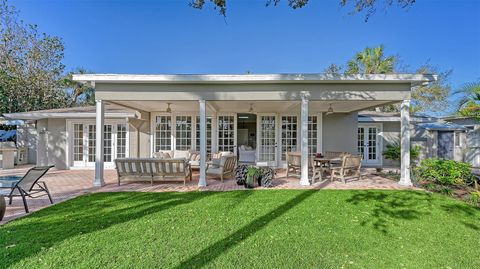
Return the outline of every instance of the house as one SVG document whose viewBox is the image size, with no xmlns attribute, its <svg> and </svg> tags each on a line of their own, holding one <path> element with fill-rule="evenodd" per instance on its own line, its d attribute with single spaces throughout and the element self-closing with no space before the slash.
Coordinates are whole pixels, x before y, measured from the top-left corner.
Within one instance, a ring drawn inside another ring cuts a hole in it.
<svg viewBox="0 0 480 269">
<path fill-rule="evenodd" d="M 91 84 L 96 90 L 96 108 L 91 107 L 5 114 L 4 118 L 26 120 L 31 122 L 18 132 L 19 138 L 38 133 L 36 161 L 41 164 L 52 163 L 61 169 L 95 167 L 96 174 L 94 184 L 99 186 L 103 185 L 103 168 L 113 165 L 113 159 L 121 157 L 151 157 L 155 152 L 163 150 L 195 150 L 200 152 L 200 187 L 205 185 L 205 160 L 209 152 L 228 151 L 237 153 L 238 141 L 256 150 L 256 164 L 272 166 L 285 166 L 285 153 L 289 151 L 300 151 L 302 155 L 302 168 L 300 184 L 308 184 L 308 155 L 316 152 L 337 151 L 366 154 L 366 163 L 371 161 L 372 150 L 376 158 L 380 158 L 380 147 L 370 146 L 363 151 L 359 146 L 359 136 L 365 142 L 390 127 L 388 121 L 382 122 L 382 129 L 371 129 L 365 120 L 358 126 L 358 112 L 387 104 L 402 103 L 401 112 L 396 118 L 400 127 L 399 135 L 402 146 L 401 180 L 399 184 L 411 185 L 409 169 L 410 119 L 409 113 L 411 88 L 435 80 L 434 75 L 402 74 L 345 75 L 306 74 L 189 75 L 78 74 L 73 76 L 74 80 Z M 27 143 L 36 144 L 27 138 Z"/>
</svg>

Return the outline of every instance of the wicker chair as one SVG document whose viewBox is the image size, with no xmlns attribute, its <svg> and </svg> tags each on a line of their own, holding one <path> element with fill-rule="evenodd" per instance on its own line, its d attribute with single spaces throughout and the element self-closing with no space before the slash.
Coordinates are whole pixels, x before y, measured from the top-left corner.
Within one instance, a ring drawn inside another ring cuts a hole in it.
<svg viewBox="0 0 480 269">
<path fill-rule="evenodd" d="M 336 177 L 340 178 L 343 182 L 344 183 L 346 183 L 346 177 L 350 176 L 354 177 L 358 177 L 359 180 L 361 180 L 361 171 L 360 173 L 361 168 L 362 158 L 361 156 L 345 155 L 342 157 L 342 161 L 341 166 L 337 166 L 330 168 L 331 172 L 331 181 L 333 181 Z"/>
<path fill-rule="evenodd" d="M 211 176 L 220 177 L 222 183 L 224 181 L 224 177 L 227 176 L 234 176 L 237 158 L 236 156 L 232 155 L 228 156 L 222 156 L 217 163 L 213 161 L 208 163 L 207 162 L 206 173 L 207 176 Z"/>
</svg>

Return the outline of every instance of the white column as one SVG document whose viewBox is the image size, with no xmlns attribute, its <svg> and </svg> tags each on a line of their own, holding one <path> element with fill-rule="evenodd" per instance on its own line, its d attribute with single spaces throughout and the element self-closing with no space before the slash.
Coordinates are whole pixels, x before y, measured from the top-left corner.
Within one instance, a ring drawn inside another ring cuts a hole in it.
<svg viewBox="0 0 480 269">
<path fill-rule="evenodd" d="M 104 177 L 104 119 L 104 114 L 105 106 L 103 100 L 96 100 L 96 136 L 95 159 L 95 177 L 93 185 L 98 187 L 105 186 Z"/>
<path fill-rule="evenodd" d="M 207 156 L 206 141 L 206 105 L 205 100 L 199 100 L 199 106 L 200 128 L 200 172 L 198 186 L 200 187 L 204 187 L 207 185 L 206 176 L 206 160 Z"/>
<path fill-rule="evenodd" d="M 410 100 L 404 100 L 401 105 L 401 174 L 399 184 L 406 186 L 413 186 L 410 177 Z"/>
<path fill-rule="evenodd" d="M 300 143 L 301 153 L 301 174 L 300 185 L 310 185 L 308 177 L 308 99 L 303 96 L 301 103 L 301 117 L 300 121 L 301 139 Z"/>
<path fill-rule="evenodd" d="M 217 112 L 214 111 L 212 114 L 212 127 L 211 134 L 212 132 L 211 152 L 215 153 L 218 152 L 218 120 L 217 116 L 218 116 Z"/>
</svg>

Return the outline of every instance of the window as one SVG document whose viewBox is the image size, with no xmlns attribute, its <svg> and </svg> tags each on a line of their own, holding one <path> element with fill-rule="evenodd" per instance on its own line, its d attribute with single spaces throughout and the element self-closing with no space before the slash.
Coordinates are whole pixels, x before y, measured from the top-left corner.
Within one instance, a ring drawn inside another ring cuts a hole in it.
<svg viewBox="0 0 480 269">
<path fill-rule="evenodd" d="M 455 132 L 454 135 L 454 141 L 456 142 L 454 142 L 456 147 L 460 147 L 461 145 L 460 132 Z"/>
<path fill-rule="evenodd" d="M 73 142 L 73 160 L 76 161 L 83 161 L 83 124 L 74 124 L 74 128 L 73 133 L 74 133 Z"/>
<path fill-rule="evenodd" d="M 112 125 L 104 125 L 104 161 L 107 162 L 111 162 L 112 160 Z"/>
<path fill-rule="evenodd" d="M 96 140 L 95 142 L 96 136 L 96 125 L 88 125 L 88 162 L 95 162 L 95 148 Z"/>
<path fill-rule="evenodd" d="M 282 152 L 282 161 L 286 161 L 286 152 L 290 152 L 298 150 L 297 149 L 297 116 L 282 116 L 281 121 L 282 127 L 281 125 L 282 130 L 281 134 Z"/>
<path fill-rule="evenodd" d="M 206 145 L 207 153 L 211 153 L 212 139 L 212 117 L 206 117 L 206 143 L 207 141 Z M 200 118 L 198 115 L 196 118 L 196 151 L 200 151 Z"/>
<path fill-rule="evenodd" d="M 125 158 L 126 156 L 126 151 L 127 147 L 126 143 L 127 139 L 127 128 L 126 124 L 118 124 L 117 127 L 117 158 Z"/>
<path fill-rule="evenodd" d="M 235 128 L 234 123 L 235 125 L 235 117 L 233 116 L 218 116 L 218 150 L 220 151 L 224 151 L 235 152 L 235 136 L 234 132 Z"/>
<path fill-rule="evenodd" d="M 191 150 L 192 148 L 192 117 L 190 116 L 177 116 L 176 119 L 176 149 L 179 150 Z"/>
<path fill-rule="evenodd" d="M 309 154 L 312 155 L 316 154 L 318 150 L 317 147 L 317 116 L 309 116 L 308 119 L 308 144 Z"/>
<path fill-rule="evenodd" d="M 158 116 L 156 117 L 155 126 L 155 151 L 157 152 L 163 150 L 171 150 L 171 123 L 172 121 L 171 116 Z"/>
</svg>

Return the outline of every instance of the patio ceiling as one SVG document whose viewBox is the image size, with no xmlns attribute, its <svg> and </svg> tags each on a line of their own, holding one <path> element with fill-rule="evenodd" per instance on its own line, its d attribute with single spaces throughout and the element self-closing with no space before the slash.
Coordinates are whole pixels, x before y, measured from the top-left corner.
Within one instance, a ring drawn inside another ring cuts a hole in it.
<svg viewBox="0 0 480 269">
<path fill-rule="evenodd" d="M 242 113 L 248 113 L 251 105 L 254 113 L 300 113 L 300 101 L 207 101 L 207 109 L 209 112 Z M 174 113 L 191 112 L 197 113 L 198 109 L 198 101 L 111 101 L 111 103 L 131 108 L 148 112 L 159 112 L 166 111 L 167 107 L 167 103 L 171 103 L 170 107 Z M 321 112 L 326 112 L 331 104 L 335 113 L 346 113 L 353 112 L 392 103 L 392 101 L 380 101 L 364 100 L 360 101 L 313 101 L 309 102 L 309 107 L 310 113 Z"/>
</svg>

